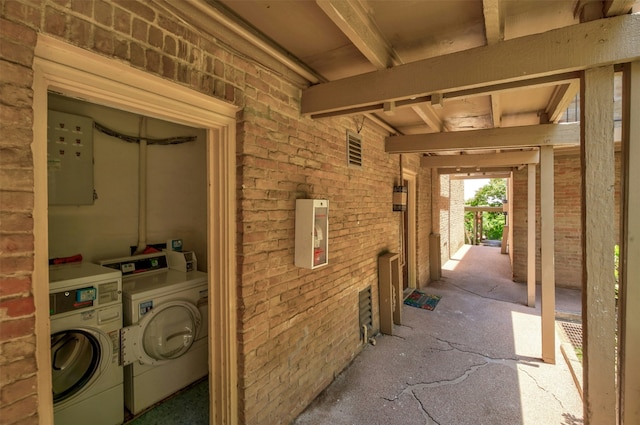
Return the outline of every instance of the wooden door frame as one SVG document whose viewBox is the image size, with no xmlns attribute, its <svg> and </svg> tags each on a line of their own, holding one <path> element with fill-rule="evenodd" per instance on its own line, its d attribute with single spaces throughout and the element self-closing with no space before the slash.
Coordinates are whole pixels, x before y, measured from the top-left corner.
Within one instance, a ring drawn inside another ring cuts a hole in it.
<svg viewBox="0 0 640 425">
<path fill-rule="evenodd" d="M 408 207 L 406 212 L 407 216 L 408 229 L 407 230 L 407 251 L 405 261 L 407 262 L 408 276 L 408 288 L 417 288 L 416 273 L 416 232 L 417 196 L 416 180 L 417 182 L 417 174 L 414 170 L 404 169 L 402 171 L 404 181 L 407 180 L 408 184 L 408 197 L 407 201 Z"/>
<path fill-rule="evenodd" d="M 124 64 L 65 43 L 40 33 L 35 50 L 33 92 L 33 138 L 32 149 L 34 165 L 34 267 L 32 281 L 35 306 L 35 322 L 39 424 L 53 424 L 53 403 L 51 392 L 48 260 L 47 139 L 47 93 L 51 91 L 131 112 L 207 130 L 207 148 L 209 303 L 210 307 L 209 324 L 210 417 L 213 424 L 236 424 L 238 419 L 237 368 L 236 255 L 235 174 L 235 132 L 237 107 Z"/>
</svg>

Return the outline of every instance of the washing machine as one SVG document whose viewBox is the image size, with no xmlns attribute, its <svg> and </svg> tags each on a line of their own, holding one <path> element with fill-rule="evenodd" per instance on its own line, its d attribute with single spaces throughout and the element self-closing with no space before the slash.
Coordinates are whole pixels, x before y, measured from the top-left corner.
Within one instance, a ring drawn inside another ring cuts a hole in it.
<svg viewBox="0 0 640 425">
<path fill-rule="evenodd" d="M 120 351 L 120 331 L 123 323 L 122 300 L 122 279 L 119 271 L 89 263 L 73 263 L 49 266 L 52 389 L 53 395 L 55 425 L 74 425 L 85 423 L 96 425 L 109 425 L 122 424 L 124 417 L 124 399 L 123 368 L 119 359 Z"/>
<path fill-rule="evenodd" d="M 123 276 L 123 303 L 124 325 L 121 335 L 121 345 L 124 373 L 125 405 L 130 412 L 135 415 L 208 374 L 208 274 L 198 271 L 180 271 L 169 268 L 166 253 L 162 252 L 101 261 L 102 265 L 121 271 Z"/>
</svg>

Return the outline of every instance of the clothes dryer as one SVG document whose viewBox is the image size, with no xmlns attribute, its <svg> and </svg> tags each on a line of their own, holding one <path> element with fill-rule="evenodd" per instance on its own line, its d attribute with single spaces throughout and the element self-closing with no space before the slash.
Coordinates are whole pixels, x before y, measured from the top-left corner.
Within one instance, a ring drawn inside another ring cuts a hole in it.
<svg viewBox="0 0 640 425">
<path fill-rule="evenodd" d="M 103 265 L 121 270 L 123 274 L 123 292 L 124 326 L 121 337 L 125 379 L 125 406 L 135 415 L 208 374 L 208 278 L 206 273 L 195 271 L 186 272 L 169 269 L 166 253 L 156 253 L 103 261 Z"/>
<path fill-rule="evenodd" d="M 119 361 L 120 345 L 119 333 L 123 323 L 122 306 L 122 279 L 119 271 L 88 263 L 74 263 L 49 266 L 50 295 L 51 365 L 55 425 L 74 425 L 85 423 L 96 425 L 120 425 L 124 419 L 123 369 Z"/>
</svg>

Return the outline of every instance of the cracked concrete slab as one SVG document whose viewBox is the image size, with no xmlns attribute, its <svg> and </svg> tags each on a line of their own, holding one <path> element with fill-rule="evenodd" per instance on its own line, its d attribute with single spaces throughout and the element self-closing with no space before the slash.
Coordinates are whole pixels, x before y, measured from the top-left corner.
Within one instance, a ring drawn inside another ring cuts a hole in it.
<svg viewBox="0 0 640 425">
<path fill-rule="evenodd" d="M 481 262 L 474 266 L 469 261 L 462 267 L 463 258 L 446 268 L 443 279 L 426 288 L 427 292 L 443 296 L 435 310 L 431 311 L 403 306 L 403 326 L 394 326 L 394 336 L 379 335 L 375 346 L 367 345 L 348 368 L 298 417 L 294 424 L 410 425 L 414 424 L 439 425 L 489 424 L 528 425 L 576 425 L 582 423 L 582 403 L 568 368 L 558 350 L 556 366 L 541 362 L 540 310 L 525 307 L 526 287 L 512 282 L 503 276 L 505 261 L 508 267 L 508 256 L 501 256 L 498 252 L 485 252 Z M 579 292 L 575 300 L 567 296 L 565 306 L 570 310 L 580 303 Z M 497 250 L 489 247 L 474 247 L 470 252 L 480 249 Z"/>
<path fill-rule="evenodd" d="M 439 424 L 474 425 L 517 424 L 523 423 L 519 400 L 513 395 L 518 393 L 518 380 L 513 368 L 503 364 L 493 363 L 487 363 L 470 372 L 466 378 L 457 385 L 446 385 L 435 388 L 431 387 L 415 388 L 414 392 L 422 405 L 427 406 L 434 421 Z M 483 389 L 476 392 L 472 389 Z"/>
</svg>

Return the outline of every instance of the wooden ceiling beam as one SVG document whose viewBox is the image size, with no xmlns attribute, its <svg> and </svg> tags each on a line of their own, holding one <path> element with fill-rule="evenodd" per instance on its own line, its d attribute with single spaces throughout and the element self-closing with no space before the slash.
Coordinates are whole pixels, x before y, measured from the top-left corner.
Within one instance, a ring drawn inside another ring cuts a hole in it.
<svg viewBox="0 0 640 425">
<path fill-rule="evenodd" d="M 538 34 L 507 40 L 493 45 L 480 47 L 443 56 L 430 58 L 390 68 L 312 86 L 303 90 L 301 105 L 303 115 L 309 115 L 358 107 L 389 101 L 428 95 L 434 93 L 476 89 L 490 85 L 529 80 L 535 78 L 577 71 L 609 64 L 628 62 L 640 59 L 640 14 L 630 14 L 564 27 Z M 471 65 L 475 72 L 468 72 Z M 501 62 L 505 66 L 495 66 Z"/>
<path fill-rule="evenodd" d="M 483 149 L 498 149 L 555 145 L 580 145 L 580 127 L 578 123 L 570 124 L 552 124 L 496 128 L 466 131 L 395 136 L 387 136 L 385 142 L 385 152 L 398 154 Z"/>
<path fill-rule="evenodd" d="M 574 16 L 579 18 L 581 23 L 592 21 L 604 18 L 604 8 L 602 0 L 577 0 L 574 13 Z"/>
<path fill-rule="evenodd" d="M 485 32 L 487 43 L 487 45 L 492 45 L 504 40 L 504 14 L 502 11 L 502 0 L 483 0 L 483 11 L 485 26 Z M 502 115 L 502 111 L 499 94 L 495 93 L 490 94 L 491 108 L 491 113 L 492 123 L 494 128 L 501 127 Z"/>
<path fill-rule="evenodd" d="M 449 100 L 467 98 L 478 96 L 485 96 L 491 94 L 497 95 L 501 93 L 516 91 L 523 88 L 530 88 L 556 86 L 559 84 L 566 84 L 579 83 L 580 77 L 579 72 L 569 72 L 565 73 L 505 83 L 496 84 L 470 89 L 465 89 L 448 92 L 442 95 L 443 99 Z M 320 113 L 310 114 L 311 118 L 315 119 L 339 116 L 358 114 L 366 112 L 382 112 L 384 109 L 384 102 Z M 401 108 L 425 105 L 429 108 L 434 109 L 431 105 L 431 95 L 426 95 L 395 101 L 396 108 Z"/>
<path fill-rule="evenodd" d="M 606 0 L 604 3 L 604 13 L 606 17 L 616 16 L 630 13 L 633 7 L 637 0 Z"/>
<path fill-rule="evenodd" d="M 465 175 L 459 174 L 451 174 L 450 177 L 451 180 L 457 180 L 478 179 L 482 179 L 505 178 L 510 178 L 512 173 L 486 172 L 482 173 L 469 173 Z"/>
<path fill-rule="evenodd" d="M 457 168 L 438 168 L 437 170 L 438 174 L 453 175 L 459 174 L 460 175 L 468 175 L 481 174 L 498 173 L 507 174 L 513 171 L 517 171 L 517 167 L 461 167 Z"/>
<path fill-rule="evenodd" d="M 445 130 L 443 123 L 441 119 L 434 110 L 430 103 L 421 103 L 423 104 L 415 105 L 411 106 L 412 110 L 419 116 L 421 120 L 425 123 L 432 129 L 438 132 Z"/>
<path fill-rule="evenodd" d="M 445 155 L 425 156 L 421 158 L 421 166 L 428 168 L 440 168 L 491 167 L 517 166 L 523 164 L 535 164 L 539 163 L 539 149 L 534 150 L 511 152 L 505 152 L 490 154 L 474 154 L 452 155 Z"/>
<path fill-rule="evenodd" d="M 502 13 L 502 0 L 483 0 L 483 10 L 485 26 L 485 33 L 488 46 L 504 40 L 504 13 Z"/>
<path fill-rule="evenodd" d="M 494 206 L 465 206 L 464 208 L 465 212 L 501 212 L 499 213 L 505 212 L 503 206 L 496 207 Z"/>
<path fill-rule="evenodd" d="M 402 60 L 398 57 L 393 48 L 375 26 L 362 6 L 360 2 L 348 2 L 341 0 L 316 0 L 317 4 L 323 11 L 373 65 L 379 69 L 384 69 L 394 65 L 402 65 Z M 441 131 L 443 126 L 442 121 L 429 104 L 424 103 L 411 106 L 415 113 L 434 131 Z M 383 102 L 383 112 L 390 115 L 397 106 L 395 102 Z M 378 110 L 377 104 L 375 110 Z"/>
<path fill-rule="evenodd" d="M 500 100 L 500 95 L 497 93 L 492 93 L 491 96 L 491 117 L 494 129 L 495 128 L 501 127 L 502 123 L 502 106 Z"/>
<path fill-rule="evenodd" d="M 459 98 L 467 98 L 477 96 L 484 96 L 490 94 L 504 93 L 519 90 L 523 88 L 531 88 L 555 86 L 559 84 L 569 84 L 575 82 L 579 82 L 580 77 L 580 73 L 576 71 L 574 72 L 568 72 L 523 80 L 513 81 L 488 85 L 467 89 L 462 89 L 449 91 L 444 94 L 444 98 L 448 100 Z M 407 101 L 399 101 L 403 103 Z M 422 99 L 418 97 L 415 99 Z"/>
<path fill-rule="evenodd" d="M 569 105 L 573 100 L 577 94 L 580 88 L 579 81 L 575 80 L 570 83 L 557 86 L 545 110 L 548 117 L 549 122 L 554 123 L 558 123 L 567 109 Z"/>
<path fill-rule="evenodd" d="M 316 3 L 320 8 L 370 62 L 378 69 L 384 69 L 400 63 L 393 49 L 370 19 L 368 14 L 359 2 L 349 2 L 342 0 L 316 0 Z"/>
</svg>

